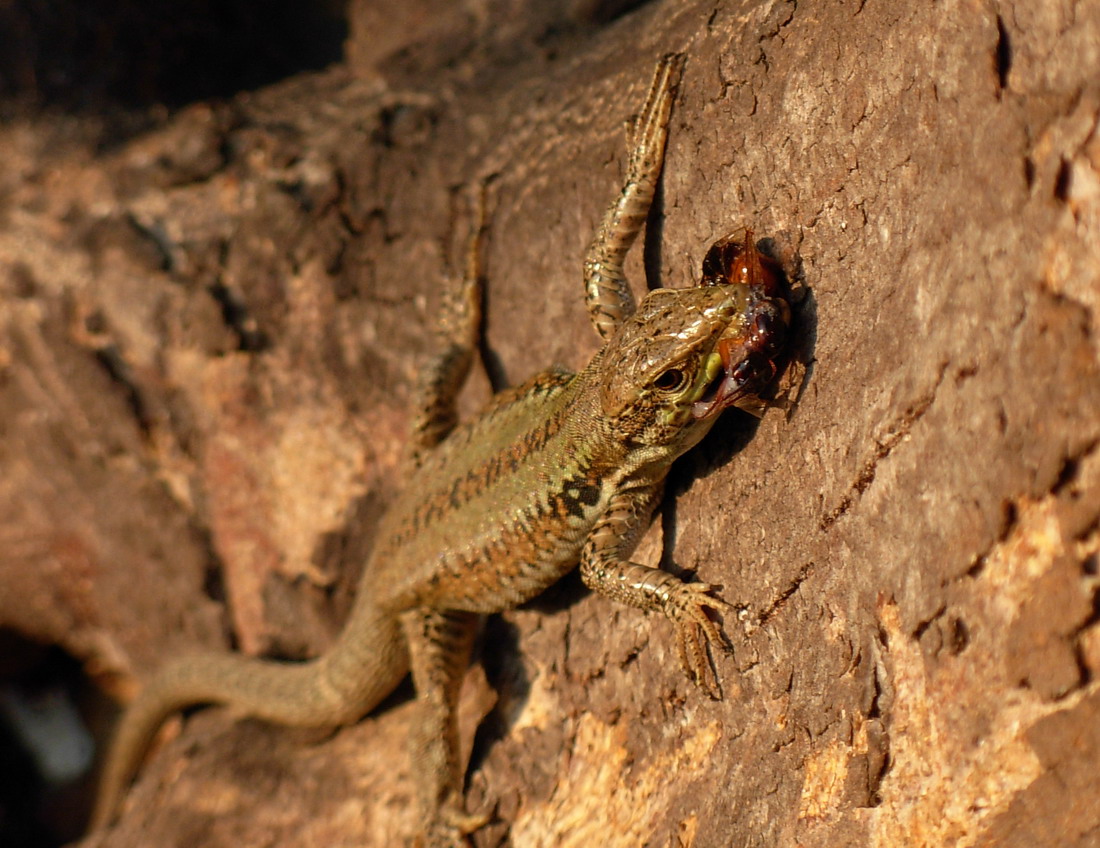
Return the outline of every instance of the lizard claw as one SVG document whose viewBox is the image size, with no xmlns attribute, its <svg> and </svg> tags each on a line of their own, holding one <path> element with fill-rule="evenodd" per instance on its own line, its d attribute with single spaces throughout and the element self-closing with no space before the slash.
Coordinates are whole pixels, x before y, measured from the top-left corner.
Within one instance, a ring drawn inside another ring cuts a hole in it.
<svg viewBox="0 0 1100 848">
<path fill-rule="evenodd" d="M 469 814 L 459 810 L 441 810 L 440 820 L 430 824 L 424 835 L 416 844 L 418 848 L 470 848 L 469 835 L 478 830 L 492 820 L 493 816 L 487 813 Z"/>
<path fill-rule="evenodd" d="M 677 648 L 682 666 L 689 677 L 706 691 L 712 699 L 721 700 L 721 689 L 714 668 L 707 651 L 708 645 L 714 645 L 726 653 L 732 653 L 732 647 L 716 623 L 707 613 L 707 608 L 720 612 L 734 612 L 735 607 L 712 593 L 720 587 L 705 583 L 681 583 L 668 597 L 665 606 L 666 615 L 671 619 L 676 629 Z"/>
</svg>

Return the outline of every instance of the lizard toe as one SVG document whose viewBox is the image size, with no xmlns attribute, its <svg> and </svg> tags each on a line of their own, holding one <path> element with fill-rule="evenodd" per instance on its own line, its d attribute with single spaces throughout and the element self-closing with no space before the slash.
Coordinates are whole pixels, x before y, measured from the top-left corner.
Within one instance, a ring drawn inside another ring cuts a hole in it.
<svg viewBox="0 0 1100 848">
<path fill-rule="evenodd" d="M 676 592 L 670 595 L 666 610 L 676 629 L 677 648 L 681 664 L 690 679 L 706 691 L 710 697 L 716 700 L 721 700 L 721 691 L 715 670 L 707 649 L 711 644 L 726 653 L 731 652 L 731 646 L 716 622 L 708 614 L 707 610 L 728 611 L 735 609 L 732 605 L 720 598 L 711 594 L 717 587 L 704 583 L 680 584 Z"/>
</svg>

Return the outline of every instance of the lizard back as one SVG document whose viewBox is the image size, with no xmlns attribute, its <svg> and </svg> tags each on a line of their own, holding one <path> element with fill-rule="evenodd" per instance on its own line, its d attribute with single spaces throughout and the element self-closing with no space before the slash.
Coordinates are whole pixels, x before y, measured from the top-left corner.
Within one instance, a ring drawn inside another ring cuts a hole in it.
<svg viewBox="0 0 1100 848">
<path fill-rule="evenodd" d="M 524 602 L 576 566 L 581 544 L 623 474 L 615 441 L 601 432 L 596 397 L 591 385 L 592 365 L 576 374 L 558 369 L 541 373 L 520 386 L 497 395 L 481 415 L 459 427 L 423 461 L 381 523 L 377 545 L 364 572 L 364 586 L 370 585 L 375 605 L 396 609 L 435 605 L 446 598 L 446 607 L 486 613 Z"/>
</svg>

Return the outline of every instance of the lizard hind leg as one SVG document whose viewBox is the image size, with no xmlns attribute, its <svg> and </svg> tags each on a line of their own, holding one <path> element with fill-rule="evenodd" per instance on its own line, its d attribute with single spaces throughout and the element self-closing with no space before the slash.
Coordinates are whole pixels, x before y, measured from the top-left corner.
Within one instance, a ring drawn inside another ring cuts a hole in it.
<svg viewBox="0 0 1100 848">
<path fill-rule="evenodd" d="M 608 208 L 585 256 L 584 275 L 587 307 L 591 321 L 602 338 L 607 340 L 619 325 L 635 311 L 635 301 L 623 269 L 625 259 L 649 212 L 663 164 L 671 110 L 684 60 L 683 54 L 668 54 L 659 61 L 643 108 L 637 117 L 628 122 L 628 167 L 621 192 Z"/>
<path fill-rule="evenodd" d="M 488 186 L 482 181 L 473 189 L 470 204 L 473 219 L 467 241 L 463 279 L 458 287 L 445 292 L 439 317 L 432 356 L 423 368 L 416 390 L 416 412 L 413 419 L 409 450 L 413 466 L 418 466 L 425 455 L 448 435 L 457 423 L 457 397 L 472 367 L 481 334 L 483 290 L 483 252 L 488 223 Z"/>
<path fill-rule="evenodd" d="M 465 812 L 463 800 L 464 767 L 458 734 L 457 713 L 459 694 L 480 620 L 475 613 L 419 609 L 405 614 L 402 619 L 408 644 L 414 683 L 417 691 L 418 711 L 409 735 L 410 755 L 427 846 L 431 848 L 450 848 L 467 845 L 466 836 L 484 825 L 490 818 L 486 815 L 472 815 Z"/>
</svg>

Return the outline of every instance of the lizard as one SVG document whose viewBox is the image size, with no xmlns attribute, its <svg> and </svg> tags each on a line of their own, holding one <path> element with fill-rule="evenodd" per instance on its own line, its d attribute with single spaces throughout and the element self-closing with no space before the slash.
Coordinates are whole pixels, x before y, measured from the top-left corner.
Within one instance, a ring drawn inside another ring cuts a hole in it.
<svg viewBox="0 0 1100 848">
<path fill-rule="evenodd" d="M 629 558 L 660 501 L 670 464 L 704 437 L 724 409 L 737 406 L 759 415 L 786 348 L 791 313 L 785 279 L 777 263 L 756 249 L 751 232 L 718 240 L 706 253 L 698 286 L 655 289 L 637 304 L 622 267 L 647 217 L 662 170 L 671 112 L 684 62 L 683 54 L 668 54 L 659 61 L 640 114 L 628 123 L 628 160 L 624 182 L 597 229 L 583 262 L 587 311 L 604 344 L 581 371 L 549 370 L 495 396 L 480 416 L 458 425 L 456 396 L 471 369 L 480 336 L 482 290 L 478 253 L 485 226 L 484 190 L 481 196 L 481 223 L 471 240 L 462 286 L 442 316 L 432 364 L 423 371 L 410 442 L 413 469 L 404 489 L 382 519 L 347 621 L 332 647 L 311 662 L 283 663 L 226 653 L 176 658 L 151 677 L 124 714 L 104 766 L 91 830 L 106 828 L 114 819 L 123 793 L 164 719 L 195 704 L 222 704 L 266 721 L 291 726 L 335 726 L 356 722 L 377 706 L 411 670 L 417 701 L 409 745 L 424 844 L 457 847 L 490 818 L 465 812 L 456 720 L 458 693 L 481 617 L 515 607 L 540 593 L 578 565 L 583 582 L 601 596 L 663 615 L 672 623 L 680 661 L 689 677 L 715 699 L 722 695 L 707 649 L 728 647 L 714 616 L 734 609 L 710 583 L 692 582 Z"/>
</svg>

